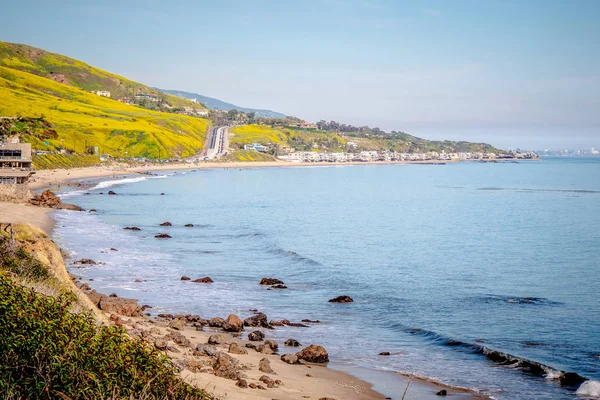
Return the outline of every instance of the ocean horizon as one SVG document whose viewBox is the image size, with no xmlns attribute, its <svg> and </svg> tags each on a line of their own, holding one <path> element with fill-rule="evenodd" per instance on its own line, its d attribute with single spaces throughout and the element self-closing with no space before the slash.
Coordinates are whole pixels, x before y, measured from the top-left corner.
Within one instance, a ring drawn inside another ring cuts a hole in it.
<svg viewBox="0 0 600 400">
<path fill-rule="evenodd" d="M 192 313 L 207 318 L 237 314 L 244 319 L 256 309 L 267 314 L 269 320 L 312 321 L 306 328 L 284 327 L 267 332 L 267 336 L 281 341 L 292 337 L 304 344 L 317 343 L 328 349 L 332 366 L 376 384 L 374 388 L 389 396 L 396 390 L 389 371 L 412 375 L 500 399 L 578 399 L 600 397 L 600 304 L 598 300 L 600 224 L 600 158 L 549 158 L 533 161 L 486 163 L 467 162 L 444 165 L 382 165 L 248 169 L 212 169 L 159 173 L 89 181 L 91 187 L 66 190 L 61 197 L 95 213 L 54 212 L 57 223 L 52 237 L 76 259 L 86 257 L 102 263 L 83 267 L 68 265 L 69 271 L 84 278 L 96 291 L 134 298 L 153 307 L 150 313 Z M 288 288 L 270 290 L 258 284 L 263 277 L 280 278 Z M 213 278 L 214 284 L 201 285 L 179 280 L 181 276 Z M 354 298 L 353 303 L 337 304 L 327 301 L 342 294 Z M 167 232 L 172 239 L 154 239 L 154 235 Z M 138 226 L 140 231 L 123 230 L 126 226 Z M 167 220 L 172 226 L 158 226 Z"/>
</svg>

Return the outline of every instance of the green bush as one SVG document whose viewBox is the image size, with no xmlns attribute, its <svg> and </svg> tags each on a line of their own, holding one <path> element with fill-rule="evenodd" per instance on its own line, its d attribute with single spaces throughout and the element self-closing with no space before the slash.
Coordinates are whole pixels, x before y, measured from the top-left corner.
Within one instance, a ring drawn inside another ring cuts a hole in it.
<svg viewBox="0 0 600 400">
<path fill-rule="evenodd" d="M 183 382 L 168 359 L 141 339 L 131 339 L 121 327 L 98 327 L 90 315 L 73 313 L 69 311 L 73 298 L 67 295 L 59 298 L 48 297 L 14 283 L 4 272 L 0 271 L 0 398 L 53 399 L 210 399 L 207 394 Z"/>
</svg>

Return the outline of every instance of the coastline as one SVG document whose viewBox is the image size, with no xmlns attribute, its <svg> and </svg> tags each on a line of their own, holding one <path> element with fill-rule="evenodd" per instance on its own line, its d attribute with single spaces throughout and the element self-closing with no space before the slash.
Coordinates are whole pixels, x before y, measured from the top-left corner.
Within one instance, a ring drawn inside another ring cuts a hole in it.
<svg viewBox="0 0 600 400">
<path fill-rule="evenodd" d="M 466 399 L 476 399 L 487 398 L 470 391 L 408 376 L 391 371 L 369 370 L 366 374 L 374 378 L 366 381 L 357 378 L 350 373 L 323 366 L 307 367 L 319 372 L 318 377 L 308 376 L 302 367 L 286 364 L 274 355 L 273 362 L 281 368 L 280 377 L 292 382 L 277 392 L 277 398 L 284 399 L 304 398 L 296 394 L 311 394 L 319 398 L 325 394 L 351 400 L 376 399 L 386 399 L 382 392 L 394 399 L 402 395 L 396 391 L 409 385 L 407 399 L 437 399 L 436 392 L 447 389 L 448 395 Z M 107 167 L 96 167 L 65 170 L 44 170 L 37 173 L 36 180 L 29 186 L 34 190 L 41 190 L 49 188 L 59 188 L 64 185 L 73 185 L 73 181 L 96 178 L 116 178 L 154 171 L 165 171 L 207 169 L 293 167 L 356 165 L 412 164 L 417 162 L 379 162 L 332 164 L 326 163 L 248 162 L 232 163 L 175 164 L 135 166 L 115 165 Z M 25 222 L 40 227 L 50 238 L 55 222 L 51 215 L 53 209 L 20 204 L 0 202 L 0 215 L 3 222 Z M 232 399 L 247 399 L 249 394 L 247 390 L 236 387 L 235 382 L 204 373 L 192 373 L 185 371 L 181 374 L 187 381 L 207 389 L 217 395 L 224 395 Z M 202 332 L 191 330 L 187 332 L 182 331 L 190 340 L 205 344 L 211 332 Z M 264 392 L 252 391 L 253 398 L 272 398 L 273 394 L 271 390 Z M 260 353 L 246 355 L 241 362 L 257 363 L 256 357 L 263 357 Z M 147 320 L 133 318 L 129 320 L 133 326 L 142 327 Z M 242 347 L 248 341 L 242 341 L 228 334 L 230 341 L 238 341 Z M 183 355 L 168 354 L 174 361 L 181 360 Z M 431 162 L 420 162 L 427 164 Z"/>
</svg>

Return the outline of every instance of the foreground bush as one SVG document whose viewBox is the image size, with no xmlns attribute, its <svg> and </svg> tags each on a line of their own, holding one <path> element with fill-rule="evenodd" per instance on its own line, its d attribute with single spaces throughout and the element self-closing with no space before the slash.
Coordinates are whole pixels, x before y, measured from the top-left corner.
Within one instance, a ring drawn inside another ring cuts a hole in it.
<svg viewBox="0 0 600 400">
<path fill-rule="evenodd" d="M 0 398 L 51 399 L 206 399 L 211 397 L 183 382 L 165 356 L 155 350 L 142 340 L 131 340 L 122 328 L 113 327 L 97 327 L 92 317 L 84 314 L 76 314 L 69 312 L 73 296 L 65 296 L 58 298 L 48 297 L 14 283 L 4 272 L 0 271 Z"/>
</svg>

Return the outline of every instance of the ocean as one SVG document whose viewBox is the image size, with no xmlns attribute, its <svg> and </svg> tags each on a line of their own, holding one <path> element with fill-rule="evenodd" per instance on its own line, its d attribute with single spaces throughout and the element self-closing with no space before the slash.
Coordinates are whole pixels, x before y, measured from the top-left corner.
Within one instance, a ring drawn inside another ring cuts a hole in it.
<svg viewBox="0 0 600 400">
<path fill-rule="evenodd" d="M 89 190 L 76 189 L 62 194 L 64 199 L 97 213 L 55 212 L 57 223 L 53 238 L 72 254 L 73 260 L 84 257 L 105 263 L 70 270 L 90 281 L 90 286 L 99 291 L 138 299 L 140 303 L 152 305 L 151 313 L 192 313 L 207 318 L 235 313 L 244 318 L 255 308 L 267 314 L 270 320 L 320 320 L 307 328 L 285 327 L 267 333 L 277 340 L 295 338 L 303 344 L 321 344 L 329 351 L 332 366 L 376 383 L 375 389 L 393 397 L 402 391 L 386 371 L 401 372 L 472 390 L 499 399 L 571 399 L 600 398 L 600 157 L 592 158 L 544 158 L 539 161 L 488 163 L 467 162 L 444 165 L 381 165 L 245 169 L 206 169 L 184 172 L 159 172 L 109 181 L 95 181 Z M 283 280 L 288 289 L 268 290 L 258 283 L 265 276 Z M 193 279 L 210 275 L 214 284 L 196 284 L 179 280 L 183 274 Z M 329 303 L 330 298 L 348 294 L 355 302 L 343 304 Z M 154 239 L 157 233 L 168 233 L 173 239 Z M 127 226 L 138 226 L 142 231 L 122 230 Z M 168 220 L 172 227 L 158 226 Z"/>
</svg>

